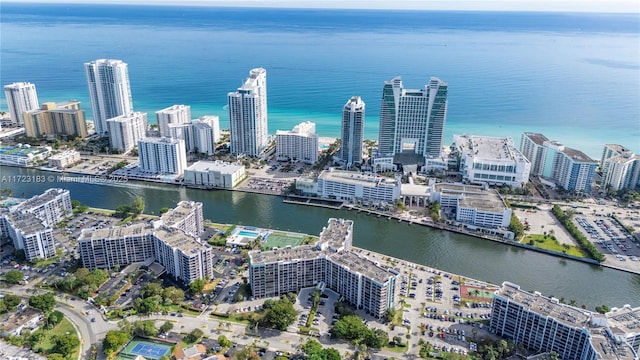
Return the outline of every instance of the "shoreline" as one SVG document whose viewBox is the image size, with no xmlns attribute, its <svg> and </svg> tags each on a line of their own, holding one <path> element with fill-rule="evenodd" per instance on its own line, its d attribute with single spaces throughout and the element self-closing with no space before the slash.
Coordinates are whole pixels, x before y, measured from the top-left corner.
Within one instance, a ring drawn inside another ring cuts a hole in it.
<svg viewBox="0 0 640 360">
<path fill-rule="evenodd" d="M 207 189 L 214 191 L 222 190 L 251 193 L 270 196 L 277 196 L 283 198 L 283 202 L 287 204 L 320 207 L 336 210 L 344 210 L 361 212 L 365 212 L 387 220 L 396 220 L 400 223 L 404 222 L 410 225 L 417 225 L 439 230 L 452 232 L 498 243 L 505 245 L 512 246 L 570 260 L 577 261 L 587 264 L 603 267 L 636 275 L 640 275 L 640 272 L 634 271 L 609 264 L 599 263 L 595 260 L 587 258 L 581 258 L 566 254 L 555 252 L 545 249 L 529 245 L 474 233 L 465 231 L 461 228 L 448 225 L 422 221 L 416 221 L 404 218 L 396 214 L 383 213 L 367 209 L 357 208 L 349 204 L 341 203 L 341 206 L 333 206 L 325 204 L 318 204 L 309 200 L 323 200 L 307 197 L 301 197 L 295 196 L 296 200 L 288 199 L 288 196 L 281 193 L 265 193 L 265 192 L 237 187 L 233 189 L 225 189 L 221 188 L 211 189 Z M 82 178 L 88 183 L 98 183 L 109 184 L 112 175 L 98 175 L 74 171 L 61 170 L 53 168 L 49 169 L 45 167 L 37 166 L 20 166 L 1 164 L 0 166 L 7 166 L 30 169 L 61 174 L 81 175 L 104 180 L 100 182 Z M 142 183 L 157 183 L 188 188 L 190 188 L 181 183 L 165 182 L 151 179 L 145 180 L 118 176 L 113 179 L 119 179 L 118 183 L 123 183 L 130 180 Z M 298 201 L 303 199 L 307 201 Z M 398 260 L 407 261 L 403 259 Z"/>
</svg>

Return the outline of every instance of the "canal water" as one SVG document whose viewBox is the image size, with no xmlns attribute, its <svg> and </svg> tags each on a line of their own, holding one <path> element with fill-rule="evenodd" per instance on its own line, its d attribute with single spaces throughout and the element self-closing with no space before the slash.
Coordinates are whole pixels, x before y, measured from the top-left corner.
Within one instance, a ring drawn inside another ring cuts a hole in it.
<svg viewBox="0 0 640 360">
<path fill-rule="evenodd" d="M 640 276 L 619 271 L 586 264 L 509 246 L 469 236 L 452 233 L 345 210 L 338 210 L 283 203 L 281 197 L 231 191 L 210 190 L 199 190 L 160 184 L 133 182 L 109 184 L 74 183 L 57 181 L 59 174 L 30 169 L 1 166 L 0 171 L 0 187 L 11 189 L 14 197 L 28 197 L 38 194 L 51 187 L 60 187 L 70 190 L 72 198 L 94 207 L 114 209 L 119 205 L 129 203 L 138 195 L 145 199 L 145 213 L 157 214 L 162 207 L 171 207 L 181 200 L 202 201 L 204 217 L 218 223 L 239 224 L 299 232 L 318 235 L 329 218 L 336 217 L 354 220 L 354 246 L 458 274 L 497 284 L 508 281 L 521 285 L 524 289 L 571 300 L 575 299 L 578 305 L 584 304 L 590 309 L 603 303 L 610 307 L 628 304 L 640 306 Z"/>
</svg>

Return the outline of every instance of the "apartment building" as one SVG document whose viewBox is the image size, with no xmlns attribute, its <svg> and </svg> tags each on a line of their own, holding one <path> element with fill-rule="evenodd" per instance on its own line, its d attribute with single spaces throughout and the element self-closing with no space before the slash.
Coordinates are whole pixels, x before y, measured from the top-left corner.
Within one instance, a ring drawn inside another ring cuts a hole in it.
<svg viewBox="0 0 640 360">
<path fill-rule="evenodd" d="M 81 158 L 80 153 L 74 150 L 67 150 L 52 156 L 48 160 L 49 166 L 54 167 L 60 169 L 64 169 L 68 167 L 72 166 L 80 162 Z"/>
<path fill-rule="evenodd" d="M 595 172 L 597 165 L 597 161 L 592 159 L 581 151 L 567 147 L 555 141 L 551 141 L 542 134 L 526 132 L 522 135 L 520 151 L 531 163 L 531 174 L 539 176 L 549 179 L 555 184 L 568 191 L 572 191 L 590 193 L 595 177 Z"/>
<path fill-rule="evenodd" d="M 11 239 L 15 249 L 24 251 L 26 260 L 32 262 L 38 259 L 48 259 L 56 256 L 56 242 L 53 236 L 53 228 L 47 225 L 32 213 L 24 212 L 13 212 L 0 217 L 0 221 L 5 223 L 1 226 L 7 233 L 3 235 Z"/>
<path fill-rule="evenodd" d="M 640 309 L 633 310 L 627 307 L 625 311 L 613 312 L 603 315 L 560 303 L 558 299 L 544 296 L 537 292 L 532 293 L 522 290 L 518 285 L 506 282 L 495 292 L 489 328 L 491 332 L 525 346 L 531 350 L 541 352 L 556 352 L 563 360 L 595 360 L 599 359 L 624 360 L 638 360 L 638 331 L 630 333 L 621 327 L 626 325 L 631 326 L 640 320 Z"/>
<path fill-rule="evenodd" d="M 76 101 L 70 101 L 57 104 L 52 102 L 44 103 L 40 109 L 29 110 L 24 113 L 23 118 L 26 136 L 38 138 L 43 137 L 50 138 L 64 136 L 85 138 L 88 136 L 88 132 L 85 120 L 85 112 L 80 107 L 80 102 Z"/>
<path fill-rule="evenodd" d="M 513 139 L 482 136 L 464 135 L 454 135 L 454 141 L 455 153 L 458 159 L 459 169 L 464 179 L 474 183 L 487 183 L 491 185 L 505 185 L 517 188 L 522 187 L 529 182 L 529 177 L 531 169 L 531 163 L 514 145 Z"/>
<path fill-rule="evenodd" d="M 430 192 L 430 202 L 440 202 L 441 210 L 447 213 L 454 214 L 456 221 L 464 224 L 468 224 L 484 228 L 505 228 L 509 226 L 511 218 L 512 211 L 506 204 L 497 191 L 478 186 L 472 185 L 441 183 L 434 184 Z"/>
<path fill-rule="evenodd" d="M 383 316 L 387 309 L 395 306 L 396 274 L 381 267 L 376 263 L 361 255 L 350 251 L 353 233 L 353 222 L 349 220 L 331 218 L 321 233 L 319 242 L 315 245 L 305 245 L 269 251 L 253 251 L 249 253 L 249 274 L 253 297 L 257 298 L 270 297 L 290 292 L 296 292 L 303 288 L 322 284 L 344 297 L 345 301 L 379 318 Z"/>
<path fill-rule="evenodd" d="M 144 138 L 146 135 L 147 119 L 147 113 L 135 112 L 108 119 L 106 123 L 109 139 L 111 149 L 122 153 L 126 153 L 132 150 L 137 144 L 138 140 Z"/>
<path fill-rule="evenodd" d="M 116 266 L 126 266 L 132 263 L 152 260 L 158 262 L 173 277 L 187 284 L 199 279 L 209 279 L 213 277 L 213 253 L 211 247 L 197 236 L 203 232 L 202 203 L 183 201 L 175 208 L 164 214 L 162 218 L 155 221 L 136 224 L 129 226 L 120 226 L 107 229 L 83 230 L 78 240 L 78 246 L 81 260 L 84 267 L 91 269 L 99 268 L 110 269 Z"/>
<path fill-rule="evenodd" d="M 316 131 L 315 123 L 307 121 L 297 125 L 290 131 L 286 131 L 276 130 L 276 158 L 280 161 L 299 160 L 309 164 L 314 164 L 318 158 L 318 138 Z"/>
<path fill-rule="evenodd" d="M 27 82 L 18 82 L 10 84 L 4 86 L 5 95 L 10 115 L 11 121 L 20 126 L 24 126 L 24 112 L 31 110 L 38 109 L 39 105 L 36 88 L 34 84 Z"/>
<path fill-rule="evenodd" d="M 43 222 L 44 226 L 52 226 L 56 224 L 72 213 L 72 208 L 69 190 L 58 188 L 53 188 L 45 191 L 43 194 L 34 196 L 27 200 L 10 208 L 10 212 L 15 213 L 22 212 L 31 213 Z"/>
<path fill-rule="evenodd" d="M 164 138 L 143 138 L 138 141 L 139 165 L 140 169 L 144 172 L 155 174 L 163 174 L 182 175 L 187 165 L 186 148 L 183 140 L 179 139 L 163 137 Z"/>
<path fill-rule="evenodd" d="M 268 144 L 267 94 L 267 74 L 265 69 L 261 68 L 255 68 L 250 70 L 250 74 L 243 85 L 234 92 L 228 93 L 228 105 L 230 128 L 230 150 L 232 154 L 242 154 L 250 156 L 259 156 Z"/>
<path fill-rule="evenodd" d="M 621 145 L 613 144 L 607 144 L 605 146 L 600 164 L 601 176 L 602 178 L 601 189 L 606 190 L 609 188 L 614 191 L 626 189 L 636 189 L 640 184 L 640 156 L 634 153 Z"/>
</svg>

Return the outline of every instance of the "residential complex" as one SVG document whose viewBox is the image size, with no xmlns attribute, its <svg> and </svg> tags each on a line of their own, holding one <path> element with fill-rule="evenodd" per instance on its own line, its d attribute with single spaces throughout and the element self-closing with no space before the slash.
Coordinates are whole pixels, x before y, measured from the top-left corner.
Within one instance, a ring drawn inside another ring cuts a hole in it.
<svg viewBox="0 0 640 360">
<path fill-rule="evenodd" d="M 81 158 L 80 153 L 74 150 L 66 150 L 62 152 L 51 156 L 48 160 L 49 166 L 54 167 L 60 169 L 64 169 L 68 167 L 72 166 L 80 162 Z"/>
<path fill-rule="evenodd" d="M 337 219 L 331 218 L 320 234 L 320 239 L 316 245 L 304 245 L 266 251 L 250 251 L 249 256 L 249 280 L 254 298 L 272 297 L 291 292 L 298 292 L 301 288 L 317 286 L 330 289 L 341 295 L 344 300 L 374 316 L 381 318 L 388 308 L 395 307 L 396 278 L 397 273 L 383 268 L 377 263 L 361 255 L 351 251 L 353 224 L 351 220 Z"/>
<path fill-rule="evenodd" d="M 640 332 L 637 327 L 640 322 L 640 308 L 633 309 L 627 306 L 621 309 L 615 309 L 604 315 L 560 303 L 559 299 L 546 297 L 537 292 L 532 293 L 524 291 L 517 285 L 506 282 L 495 292 L 489 328 L 491 332 L 538 352 L 556 352 L 561 359 L 590 360 L 604 359 L 619 360 L 639 360 L 638 353 L 640 349 Z"/>
<path fill-rule="evenodd" d="M 459 169 L 464 179 L 472 183 L 487 183 L 491 185 L 506 185 L 518 188 L 522 187 L 528 182 L 531 168 L 531 163 L 519 150 L 514 147 L 513 139 L 481 136 L 463 135 L 454 135 L 454 145 L 459 164 Z"/>
<path fill-rule="evenodd" d="M 107 120 L 106 122 L 108 127 L 109 139 L 111 150 L 118 151 L 122 153 L 126 153 L 132 150 L 137 145 L 137 141 L 146 136 L 147 114 L 140 112 L 137 112 L 115 117 Z"/>
<path fill-rule="evenodd" d="M 27 144 L 18 144 L 14 146 L 8 146 L 0 145 L 0 165 L 6 165 L 26 167 L 34 165 L 41 161 L 45 160 L 50 154 L 52 149 L 51 147 L 32 147 Z"/>
<path fill-rule="evenodd" d="M 40 109 L 31 110 L 24 112 L 24 118 L 23 118 L 26 136 L 38 138 L 43 137 L 57 137 L 61 136 L 87 138 L 88 132 L 85 120 L 85 112 L 80 107 L 80 102 L 76 101 L 70 101 L 56 104 L 52 102 L 44 103 Z"/>
<path fill-rule="evenodd" d="M 209 155 L 214 155 L 216 148 L 216 143 L 221 139 L 221 134 L 218 116 L 204 116 L 199 119 L 193 120 L 191 122 L 191 139 L 192 143 L 191 145 L 187 144 L 188 150 Z"/>
<path fill-rule="evenodd" d="M 169 125 L 174 124 L 189 124 L 191 121 L 191 117 L 190 106 L 184 105 L 173 105 L 173 106 L 160 110 L 156 112 L 156 117 L 159 130 L 161 137 L 171 137 L 171 133 L 169 131 Z"/>
<path fill-rule="evenodd" d="M 342 115 L 341 142 L 340 158 L 345 168 L 350 168 L 356 164 L 360 165 L 363 161 L 363 149 L 365 114 L 365 104 L 359 96 L 352 96 L 343 107 Z"/>
<path fill-rule="evenodd" d="M 251 156 L 259 156 L 263 150 L 267 147 L 268 141 L 267 106 L 267 93 L 266 70 L 262 68 L 250 69 L 250 75 L 245 82 L 236 92 L 232 92 L 228 94 L 228 106 L 230 126 L 230 149 L 232 154 L 243 154 Z"/>
<path fill-rule="evenodd" d="M 342 200 L 353 202 L 360 200 L 378 203 L 384 202 L 392 205 L 396 200 L 400 199 L 401 193 L 401 182 L 399 178 L 391 178 L 373 174 L 365 174 L 358 172 L 338 170 L 333 168 L 324 171 L 316 178 L 302 178 L 296 179 L 296 189 L 309 194 L 313 194 L 323 198 Z"/>
<path fill-rule="evenodd" d="M 93 114 L 94 125 L 96 134 L 100 136 L 106 136 L 110 134 L 110 130 L 107 124 L 107 120 L 134 112 L 129 80 L 127 63 L 120 60 L 110 59 L 99 59 L 91 62 L 85 63 L 85 70 Z"/>
<path fill-rule="evenodd" d="M 203 228 L 202 209 L 202 203 L 180 203 L 177 208 L 170 211 L 159 220 L 126 226 L 121 226 L 104 229 L 83 230 L 78 240 L 78 247 L 83 267 L 94 269 L 98 268 L 111 269 L 117 266 L 126 266 L 134 262 L 156 261 L 165 268 L 166 272 L 175 278 L 187 284 L 199 279 L 210 280 L 213 276 L 213 253 L 211 247 L 198 237 Z"/>
<path fill-rule="evenodd" d="M 607 144 L 604 148 L 600 166 L 602 180 L 601 189 L 605 190 L 610 187 L 611 190 L 618 191 L 624 189 L 636 189 L 640 184 L 640 155 L 635 154 L 630 150 L 621 145 L 613 144 Z"/>
<path fill-rule="evenodd" d="M 543 134 L 526 132 L 522 135 L 521 142 L 520 151 L 531 163 L 531 175 L 536 175 L 553 181 L 548 185 L 557 185 L 568 191 L 572 191 L 590 193 L 592 184 L 595 178 L 595 173 L 597 161 L 590 158 L 581 151 L 566 147 L 558 142 L 548 140 Z"/>
<path fill-rule="evenodd" d="M 457 222 L 461 223 L 489 229 L 502 228 L 507 228 L 510 223 L 512 211 L 505 202 L 496 190 L 489 189 L 485 187 L 471 185 L 444 183 L 434 184 L 430 192 L 430 201 L 440 203 L 441 210 L 452 215 L 454 214 Z"/>
<path fill-rule="evenodd" d="M 139 166 L 142 171 L 155 174 L 166 174 L 181 175 L 187 166 L 186 149 L 183 140 L 163 137 L 164 138 L 145 138 L 138 140 Z"/>
<path fill-rule="evenodd" d="M 24 250 L 26 259 L 32 262 L 38 259 L 47 259 L 56 256 L 56 244 L 53 234 L 53 226 L 59 222 L 65 217 L 71 214 L 72 210 L 69 191 L 62 189 L 49 189 L 41 195 L 37 195 L 19 204 L 10 207 L 8 212 L 0 214 L 0 237 L 11 239 L 15 250 Z"/>
<path fill-rule="evenodd" d="M 221 161 L 198 161 L 185 169 L 184 174 L 183 182 L 186 186 L 191 187 L 210 189 L 215 188 L 232 189 L 240 183 L 246 178 L 245 167 L 241 164 L 233 164 Z"/>
<path fill-rule="evenodd" d="M 433 76 L 423 89 L 404 89 L 400 76 L 384 83 L 381 103 L 378 145 L 378 153 L 380 157 L 391 156 L 405 152 L 417 154 L 425 158 L 438 158 L 442 147 L 447 110 L 447 98 L 448 84 Z"/>
<path fill-rule="evenodd" d="M 308 121 L 297 125 L 290 131 L 284 131 L 278 130 L 276 133 L 276 159 L 282 161 L 292 160 L 294 161 L 299 160 L 309 164 L 314 164 L 318 158 L 318 137 L 316 133 L 316 124 Z"/>
<path fill-rule="evenodd" d="M 36 89 L 34 84 L 27 82 L 17 82 L 15 83 L 4 86 L 5 95 L 12 122 L 22 126 L 24 125 L 24 113 L 31 110 L 38 109 L 39 105 Z"/>
</svg>

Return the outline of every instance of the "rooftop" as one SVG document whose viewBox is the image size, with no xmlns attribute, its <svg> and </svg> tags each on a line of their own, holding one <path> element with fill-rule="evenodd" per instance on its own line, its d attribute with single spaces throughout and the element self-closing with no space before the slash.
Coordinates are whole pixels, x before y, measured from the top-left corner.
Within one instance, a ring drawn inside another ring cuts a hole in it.
<svg viewBox="0 0 640 360">
<path fill-rule="evenodd" d="M 609 326 L 613 332 L 617 334 L 626 333 L 634 333 L 640 335 L 640 307 L 633 308 L 628 305 L 621 308 L 614 308 L 606 314 L 608 320 Z"/>
<path fill-rule="evenodd" d="M 99 239 L 110 239 L 129 236 L 136 236 L 134 235 L 143 236 L 152 231 L 152 227 L 146 223 L 138 223 L 127 226 L 117 226 L 109 228 L 97 229 L 83 229 L 78 239 L 78 240 Z"/>
<path fill-rule="evenodd" d="M 345 251 L 332 254 L 328 257 L 336 263 L 349 269 L 365 276 L 381 284 L 385 282 L 394 275 L 387 270 L 381 267 L 375 262 L 365 257 L 359 255 L 350 251 Z"/>
<path fill-rule="evenodd" d="M 220 172 L 224 174 L 232 174 L 245 167 L 242 165 L 234 164 L 221 161 L 217 160 L 218 161 L 199 161 L 186 168 L 185 171 L 198 171 L 203 172 L 216 171 Z"/>
<path fill-rule="evenodd" d="M 199 242 L 196 238 L 186 234 L 182 231 L 177 229 L 163 227 L 154 231 L 156 237 L 171 246 L 179 249 L 186 254 L 194 254 L 206 249 L 210 248 L 209 246 Z"/>
<path fill-rule="evenodd" d="M 454 135 L 454 140 L 457 146 L 461 151 L 465 151 L 472 154 L 473 158 L 498 160 L 519 161 L 526 161 L 525 157 L 514 147 L 514 143 L 512 138 L 503 138 L 482 136 L 464 135 Z"/>
<path fill-rule="evenodd" d="M 64 194 L 69 194 L 69 191 L 64 189 L 58 188 L 47 189 L 43 194 L 36 195 L 21 203 L 17 205 L 10 210 L 15 211 L 24 211 L 30 209 L 36 208 L 54 200 L 57 197 Z"/>
<path fill-rule="evenodd" d="M 577 162 L 583 162 L 596 163 L 597 161 L 592 159 L 581 151 L 579 150 L 574 149 L 566 147 L 564 147 L 561 151 L 566 155 L 572 159 Z"/>
<path fill-rule="evenodd" d="M 399 186 L 400 182 L 395 179 L 373 174 L 363 174 L 359 172 L 336 170 L 332 168 L 330 170 L 322 172 L 318 177 L 320 179 L 345 183 L 354 184 L 371 187 L 380 186 Z"/>
<path fill-rule="evenodd" d="M 631 150 L 621 145 L 617 144 L 606 144 L 605 147 L 614 151 L 620 153 L 631 151 Z"/>
<path fill-rule="evenodd" d="M 162 223 L 167 226 L 171 227 L 178 223 L 191 214 L 198 210 L 197 209 L 202 207 L 202 203 L 191 201 L 180 201 L 175 208 L 171 209 L 161 216 Z"/>
<path fill-rule="evenodd" d="M 438 192 L 449 193 L 455 193 L 476 194 L 481 194 L 486 191 L 482 186 L 474 185 L 469 185 L 457 183 L 438 183 L 434 185 L 434 191 Z"/>
<path fill-rule="evenodd" d="M 483 211 L 499 212 L 503 212 L 507 207 L 503 200 L 495 190 L 488 190 L 481 193 L 482 194 L 475 193 L 465 194 L 463 198 L 458 201 L 460 207 L 467 208 L 474 208 Z"/>
<path fill-rule="evenodd" d="M 47 229 L 47 227 L 34 215 L 30 213 L 15 212 L 17 213 L 10 213 L 8 216 L 8 220 L 15 226 L 13 227 L 19 229 L 25 234 L 32 234 Z"/>
<path fill-rule="evenodd" d="M 39 311 L 29 307 L 24 308 L 24 309 L 14 313 L 9 314 L 9 316 L 2 319 L 2 326 L 0 326 L 4 331 L 10 332 L 23 325 L 27 322 L 31 320 L 35 317 L 39 317 L 43 314 Z"/>
<path fill-rule="evenodd" d="M 542 146 L 545 142 L 549 140 L 547 137 L 540 133 L 538 133 L 526 132 L 523 134 L 536 144 Z"/>
<path fill-rule="evenodd" d="M 335 251 L 344 250 L 350 250 L 351 244 L 346 242 L 351 240 L 353 229 L 353 221 L 349 220 L 330 218 L 327 227 L 324 227 L 320 235 L 319 243 L 327 243 L 327 245 Z"/>
<path fill-rule="evenodd" d="M 73 156 L 80 155 L 79 152 L 78 152 L 74 150 L 66 150 L 62 152 L 54 155 L 49 158 L 49 159 L 54 160 L 60 160 L 70 156 Z"/>
<path fill-rule="evenodd" d="M 180 139 L 173 138 L 167 137 L 144 137 L 146 138 L 139 139 L 138 142 L 143 143 L 153 143 L 174 144 L 178 144 L 180 143 Z M 177 124 L 180 125 L 185 125 L 183 124 Z"/>
<path fill-rule="evenodd" d="M 15 146 L 8 146 L 0 145 L 0 155 L 7 155 L 27 157 L 31 157 L 37 154 L 39 154 L 44 152 L 51 151 L 46 148 L 36 147 L 32 147 L 29 145 L 25 145 L 19 144 Z"/>
</svg>

